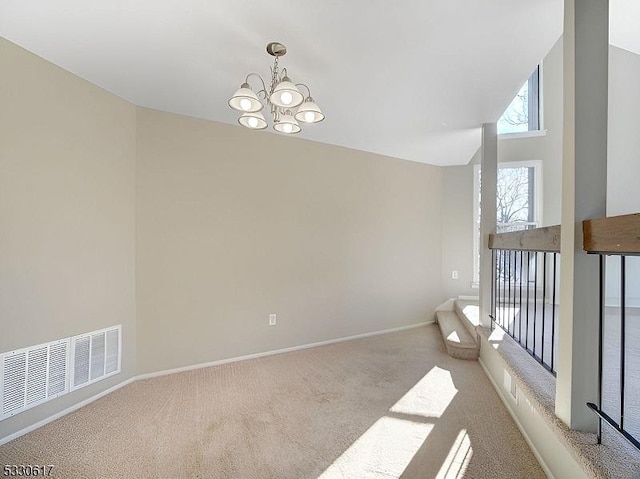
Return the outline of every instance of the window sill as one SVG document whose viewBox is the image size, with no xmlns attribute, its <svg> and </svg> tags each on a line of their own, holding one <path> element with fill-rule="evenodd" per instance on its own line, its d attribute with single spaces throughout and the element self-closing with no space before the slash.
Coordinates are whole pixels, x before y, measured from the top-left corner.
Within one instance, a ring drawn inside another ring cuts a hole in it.
<svg viewBox="0 0 640 479">
<path fill-rule="evenodd" d="M 499 134 L 498 137 L 499 140 L 506 140 L 526 138 L 541 137 L 546 136 L 548 130 L 535 130 L 523 132 L 507 133 Z"/>
</svg>

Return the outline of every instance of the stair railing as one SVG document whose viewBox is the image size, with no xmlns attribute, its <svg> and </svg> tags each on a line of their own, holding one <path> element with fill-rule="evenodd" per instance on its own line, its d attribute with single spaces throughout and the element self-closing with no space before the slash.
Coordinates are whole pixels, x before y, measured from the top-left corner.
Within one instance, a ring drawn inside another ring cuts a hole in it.
<svg viewBox="0 0 640 479">
<path fill-rule="evenodd" d="M 491 295 L 492 329 L 496 324 L 508 334 L 546 369 L 555 376 L 554 364 L 557 353 L 558 294 L 559 280 L 560 225 L 490 235 L 489 244 L 492 254 L 493 269 Z"/>
<path fill-rule="evenodd" d="M 640 398 L 638 397 L 637 374 L 640 370 L 640 352 L 636 349 L 640 336 L 640 303 L 630 308 L 628 302 L 631 293 L 636 301 L 640 294 L 640 275 L 629 276 L 629 261 L 635 261 L 636 273 L 640 270 L 640 260 L 631 257 L 640 255 L 640 214 L 634 214 L 583 221 L 583 248 L 587 253 L 599 255 L 600 273 L 599 349 L 598 354 L 598 393 L 597 404 L 588 402 L 586 406 L 599 416 L 598 443 L 601 443 L 603 421 L 640 450 Z M 613 355 L 618 358 L 605 357 L 605 347 L 608 356 Z M 619 276 L 612 274 L 619 268 Z M 629 284 L 630 277 L 634 279 L 634 284 Z"/>
</svg>

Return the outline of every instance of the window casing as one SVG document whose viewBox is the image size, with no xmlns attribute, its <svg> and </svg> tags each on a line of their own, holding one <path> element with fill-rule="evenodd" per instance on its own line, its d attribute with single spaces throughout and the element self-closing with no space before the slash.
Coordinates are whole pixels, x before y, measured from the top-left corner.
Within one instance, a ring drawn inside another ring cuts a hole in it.
<svg viewBox="0 0 640 479">
<path fill-rule="evenodd" d="M 497 233 L 537 228 L 542 222 L 541 209 L 542 202 L 541 173 L 542 166 L 540 161 L 502 163 L 498 165 L 497 198 Z M 474 241 L 474 262 L 472 287 L 478 287 L 479 283 L 480 256 L 481 186 L 481 172 L 480 165 L 474 165 L 474 211 L 473 215 Z"/>
<path fill-rule="evenodd" d="M 520 133 L 541 130 L 540 119 L 540 66 L 538 66 L 523 86 L 499 119 L 497 125 L 498 134 L 505 134 Z"/>
</svg>

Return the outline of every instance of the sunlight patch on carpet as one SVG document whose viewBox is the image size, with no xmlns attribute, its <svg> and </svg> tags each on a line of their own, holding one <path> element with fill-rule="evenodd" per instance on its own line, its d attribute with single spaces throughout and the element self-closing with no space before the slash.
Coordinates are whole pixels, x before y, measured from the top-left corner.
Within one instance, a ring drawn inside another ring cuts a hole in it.
<svg viewBox="0 0 640 479">
<path fill-rule="evenodd" d="M 453 380 L 449 371 L 438 367 L 434 367 L 390 409 L 390 413 L 408 417 L 382 417 L 361 436 L 321 475 L 320 479 L 348 478 L 371 479 L 398 479 L 409 465 L 415 455 L 422 446 L 434 427 L 433 420 L 441 417 L 457 393 Z M 470 451 L 470 444 L 465 430 L 464 437 L 454 443 L 447 459 L 451 464 L 443 463 L 444 473 L 451 474 L 447 471 L 461 470 L 461 457 L 468 462 L 471 455 L 459 456 L 465 447 Z M 447 479 L 457 476 L 445 475 Z M 416 420 L 418 416 L 427 420 Z"/>
<path fill-rule="evenodd" d="M 438 367 L 434 367 L 410 390 L 389 410 L 394 413 L 413 415 L 427 417 L 441 417 L 455 396 L 458 391 L 454 384 L 453 380 L 449 371 Z"/>
<path fill-rule="evenodd" d="M 372 426 L 320 476 L 320 479 L 350 478 L 367 479 L 391 478 L 396 479 L 400 477 L 433 428 L 433 424 L 418 423 L 413 421 L 387 417 L 383 417 Z"/>
<path fill-rule="evenodd" d="M 438 473 L 435 479 L 456 479 L 464 477 L 464 473 L 471 459 L 473 452 L 470 440 L 466 430 L 462 429 L 459 433 L 451 448 Z"/>
</svg>

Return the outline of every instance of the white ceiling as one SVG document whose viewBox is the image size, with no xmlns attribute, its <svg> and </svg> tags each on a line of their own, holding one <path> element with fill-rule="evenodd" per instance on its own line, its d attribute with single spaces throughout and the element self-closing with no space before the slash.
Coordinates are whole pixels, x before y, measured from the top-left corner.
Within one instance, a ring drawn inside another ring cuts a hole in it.
<svg viewBox="0 0 640 479">
<path fill-rule="evenodd" d="M 228 107 L 227 100 L 252 71 L 268 77 L 272 58 L 264 50 L 269 41 L 280 41 L 288 47 L 288 54 L 280 60 L 294 81 L 306 83 L 328 118 L 322 123 L 306 127 L 299 137 L 437 165 L 466 164 L 480 145 L 479 124 L 496 120 L 530 73 L 562 33 L 562 0 L 385 0 L 277 0 L 265 1 L 233 0 L 0 0 L 0 35 L 62 67 L 138 105 L 237 125 L 237 114 Z M 624 39 L 638 37 L 632 29 L 638 23 L 628 22 L 617 40 L 629 50 L 640 52 L 640 45 Z M 611 0 L 636 12 L 640 20 L 637 0 Z M 617 18 L 622 25 L 627 16 Z"/>
</svg>

